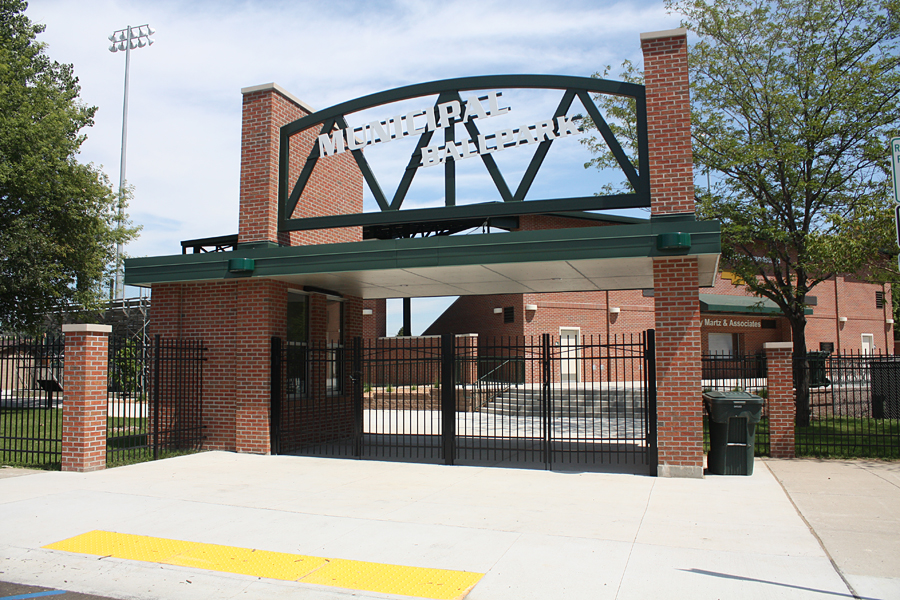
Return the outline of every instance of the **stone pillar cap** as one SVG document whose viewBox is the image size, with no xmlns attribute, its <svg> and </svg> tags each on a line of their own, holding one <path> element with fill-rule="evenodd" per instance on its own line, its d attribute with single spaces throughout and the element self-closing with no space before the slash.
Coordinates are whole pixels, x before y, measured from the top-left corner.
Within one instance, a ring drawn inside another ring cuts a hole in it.
<svg viewBox="0 0 900 600">
<path fill-rule="evenodd" d="M 99 324 L 64 324 L 62 327 L 62 333 L 105 333 L 107 334 L 112 332 L 112 326 Z"/>
<path fill-rule="evenodd" d="M 645 41 L 664 38 L 686 36 L 688 30 L 682 27 L 673 29 L 651 32 L 645 32 L 640 34 L 640 40 Z"/>
<path fill-rule="evenodd" d="M 288 91 L 280 85 L 274 82 L 241 88 L 242 95 L 263 91 L 273 90 L 276 91 L 310 113 L 316 112 L 313 108 L 293 94 Z"/>
<path fill-rule="evenodd" d="M 793 349 L 793 342 L 765 342 L 764 345 L 764 349 L 768 350 Z"/>
</svg>

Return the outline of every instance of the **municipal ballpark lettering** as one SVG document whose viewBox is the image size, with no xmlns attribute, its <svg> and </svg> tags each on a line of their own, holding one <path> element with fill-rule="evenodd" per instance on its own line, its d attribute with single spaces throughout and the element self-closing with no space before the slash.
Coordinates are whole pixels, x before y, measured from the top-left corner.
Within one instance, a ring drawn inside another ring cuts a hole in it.
<svg viewBox="0 0 900 600">
<path fill-rule="evenodd" d="M 741 321 L 730 319 L 715 319 L 705 318 L 703 325 L 709 327 L 734 327 L 757 328 L 761 328 L 761 322 L 751 320 Z"/>
<path fill-rule="evenodd" d="M 377 120 L 360 127 L 338 129 L 331 133 L 322 133 L 318 138 L 320 156 L 327 156 L 360 149 L 372 145 L 421 134 L 461 123 L 502 115 L 511 111 L 510 107 L 500 107 L 498 102 L 503 93 L 494 91 L 482 97 L 472 95 L 462 103 L 457 100 L 439 103 L 433 108 L 410 111 L 382 121 Z M 433 144 L 422 148 L 422 160 L 419 166 L 429 167 L 441 164 L 450 159 L 457 161 L 475 156 L 493 153 L 523 145 L 549 141 L 579 133 L 578 127 L 571 117 L 561 116 L 554 119 L 543 121 L 513 129 L 502 129 L 489 134 L 478 134 L 476 140 L 469 139 L 459 142 L 449 141 L 444 145 Z"/>
</svg>

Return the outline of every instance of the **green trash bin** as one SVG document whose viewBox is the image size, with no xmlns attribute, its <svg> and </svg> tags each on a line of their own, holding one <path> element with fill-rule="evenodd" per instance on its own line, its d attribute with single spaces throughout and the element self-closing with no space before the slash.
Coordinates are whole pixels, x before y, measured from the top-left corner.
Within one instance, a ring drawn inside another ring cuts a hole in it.
<svg viewBox="0 0 900 600">
<path fill-rule="evenodd" d="M 756 425 L 760 421 L 764 400 L 759 396 L 745 392 L 732 392 L 708 391 L 703 394 L 709 420 L 710 446 L 708 457 L 708 469 L 711 474 L 728 475 L 752 475 L 753 469 Z"/>
<path fill-rule="evenodd" d="M 809 375 L 810 381 L 809 385 L 812 387 L 818 387 L 830 385 L 830 381 L 826 375 L 826 360 L 831 352 L 819 351 L 811 351 L 807 353 L 807 360 L 809 367 Z"/>
</svg>

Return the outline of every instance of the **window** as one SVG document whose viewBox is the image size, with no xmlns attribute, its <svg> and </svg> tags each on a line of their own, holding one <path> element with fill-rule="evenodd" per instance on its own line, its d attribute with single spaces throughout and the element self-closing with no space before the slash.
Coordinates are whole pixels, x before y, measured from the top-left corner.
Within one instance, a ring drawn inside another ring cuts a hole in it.
<svg viewBox="0 0 900 600">
<path fill-rule="evenodd" d="M 309 340 L 309 334 L 308 319 L 309 315 L 308 306 L 308 296 L 303 294 L 288 293 L 287 316 L 287 343 L 307 343 Z"/>
<path fill-rule="evenodd" d="M 875 291 L 875 301 L 877 309 L 882 309 L 884 306 L 884 291 Z"/>
<path fill-rule="evenodd" d="M 719 358 L 730 358 L 734 356 L 734 341 L 733 334 L 729 333 L 710 333 L 708 337 L 708 353 Z"/>
<path fill-rule="evenodd" d="M 344 368 L 343 353 L 343 338 L 344 304 L 341 300 L 328 297 L 326 304 L 326 392 L 330 394 L 337 394 L 343 391 Z"/>
<path fill-rule="evenodd" d="M 504 323 L 513 323 L 515 320 L 515 314 L 514 307 L 505 307 L 503 312 L 504 318 Z"/>
<path fill-rule="evenodd" d="M 307 387 L 309 364 L 309 351 L 307 345 L 309 341 L 309 298 L 306 294 L 288 293 L 287 308 L 287 321 L 286 350 L 285 356 L 286 390 L 288 397 L 304 397 L 307 392 Z"/>
<path fill-rule="evenodd" d="M 820 351 L 825 352 L 833 353 L 834 351 L 834 343 L 832 342 L 820 342 Z"/>
</svg>

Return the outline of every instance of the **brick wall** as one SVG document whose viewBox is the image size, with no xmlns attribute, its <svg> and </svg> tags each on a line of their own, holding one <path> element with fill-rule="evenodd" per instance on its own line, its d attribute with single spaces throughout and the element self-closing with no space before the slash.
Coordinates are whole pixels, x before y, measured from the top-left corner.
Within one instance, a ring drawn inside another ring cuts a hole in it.
<svg viewBox="0 0 900 600">
<path fill-rule="evenodd" d="M 480 340 L 489 340 L 496 337 L 522 336 L 524 332 L 524 303 L 522 294 L 499 294 L 497 295 L 471 296 L 461 296 L 424 331 L 423 335 L 438 335 L 446 333 L 460 334 L 471 333 L 478 334 Z M 494 313 L 494 308 L 506 308 L 512 306 L 514 313 L 513 323 L 504 323 L 504 313 Z"/>
<path fill-rule="evenodd" d="M 204 400 L 205 448 L 260 453 L 269 453 L 270 356 L 271 336 L 285 337 L 288 284 L 273 280 L 248 278 L 196 283 L 154 285 L 151 312 L 151 335 L 159 334 L 167 337 L 203 340 L 208 350 L 204 373 Z M 324 309 L 326 297 L 320 294 L 310 294 L 310 342 L 322 346 L 325 341 Z M 362 335 L 362 300 L 354 297 L 344 298 L 344 340 Z M 349 390 L 349 380 L 343 389 Z"/>
<path fill-rule="evenodd" d="M 362 318 L 362 337 L 368 339 L 372 339 L 387 336 L 387 308 L 386 299 L 367 299 L 363 301 L 363 309 L 370 309 L 374 313 L 371 315 L 364 315 Z"/>
</svg>

